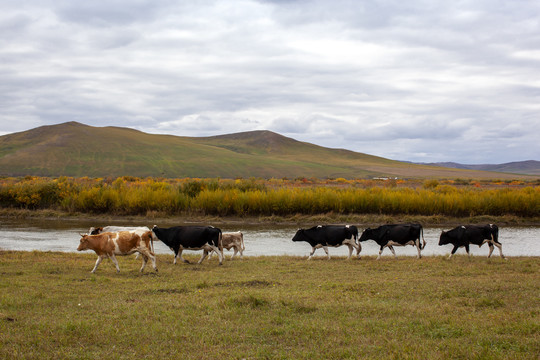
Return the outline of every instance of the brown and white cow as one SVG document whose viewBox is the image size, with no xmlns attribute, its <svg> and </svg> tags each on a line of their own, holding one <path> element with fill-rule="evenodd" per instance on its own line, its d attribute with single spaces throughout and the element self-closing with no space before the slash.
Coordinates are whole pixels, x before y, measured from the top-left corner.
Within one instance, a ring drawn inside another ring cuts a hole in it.
<svg viewBox="0 0 540 360">
<path fill-rule="evenodd" d="M 106 232 L 95 235 L 81 235 L 80 243 L 77 249 L 78 251 L 89 250 L 94 250 L 98 256 L 97 260 L 94 267 L 91 272 L 94 274 L 98 266 L 105 257 L 111 258 L 116 267 L 118 273 L 120 270 L 115 255 L 128 255 L 137 252 L 141 254 L 143 258 L 143 263 L 140 271 L 143 272 L 149 257 L 152 261 L 154 270 L 158 271 L 156 265 L 156 259 L 152 251 L 150 251 L 153 240 L 151 231 L 146 232 L 141 235 L 127 231 L 119 232 Z"/>
<path fill-rule="evenodd" d="M 103 227 L 91 227 L 87 234 L 90 235 L 95 235 L 106 232 L 113 232 L 128 231 L 131 233 L 135 233 L 141 236 L 146 232 L 150 231 L 149 227 L 143 226 L 135 226 L 131 227 L 119 226 L 109 226 L 111 225 Z M 135 259 L 138 259 L 140 253 L 136 253 Z M 152 248 L 150 248 L 150 251 L 154 252 L 153 243 L 152 244 Z"/>
<path fill-rule="evenodd" d="M 231 261 L 237 253 L 240 253 L 240 257 L 243 258 L 243 252 L 245 249 L 243 235 L 243 233 L 239 231 L 235 232 L 222 233 L 222 245 L 223 249 L 229 250 L 233 249 L 235 251 L 231 257 Z M 211 256 L 215 252 L 210 252 L 209 259 Z"/>
</svg>

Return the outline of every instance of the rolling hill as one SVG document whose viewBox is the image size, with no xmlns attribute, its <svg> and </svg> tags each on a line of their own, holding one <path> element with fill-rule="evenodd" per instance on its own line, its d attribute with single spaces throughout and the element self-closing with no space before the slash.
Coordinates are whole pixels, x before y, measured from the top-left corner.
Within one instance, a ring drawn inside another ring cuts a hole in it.
<svg viewBox="0 0 540 360">
<path fill-rule="evenodd" d="M 396 161 L 341 149 L 331 149 L 299 141 L 268 131 L 256 131 L 209 137 L 189 137 L 149 134 L 128 128 L 112 127 L 94 127 L 74 122 L 40 127 L 27 131 L 0 136 L 0 176 L 65 176 L 114 177 L 127 175 L 141 177 L 216 177 L 229 178 L 244 177 L 281 178 L 285 177 L 348 178 L 394 177 L 405 178 L 494 178 L 503 179 L 516 178 L 515 174 L 498 173 L 429 166 Z"/>
<path fill-rule="evenodd" d="M 449 168 L 468 169 L 473 170 L 490 171 L 512 173 L 521 174 L 536 175 L 540 175 L 540 161 L 532 160 L 527 160 L 529 161 L 512 162 L 500 164 L 480 164 L 476 165 L 472 164 L 463 164 L 451 162 L 431 163 L 426 163 L 425 165 L 448 167 Z"/>
</svg>

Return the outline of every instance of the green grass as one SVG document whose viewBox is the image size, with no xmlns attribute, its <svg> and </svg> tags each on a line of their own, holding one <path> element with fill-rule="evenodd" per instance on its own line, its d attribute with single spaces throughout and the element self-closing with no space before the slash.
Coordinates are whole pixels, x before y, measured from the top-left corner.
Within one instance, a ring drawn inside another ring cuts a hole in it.
<svg viewBox="0 0 540 360">
<path fill-rule="evenodd" d="M 441 257 L 386 259 L 377 261 L 372 257 L 349 261 L 342 258 L 306 260 L 298 257 L 250 257 L 218 266 L 216 258 L 201 265 L 172 264 L 172 255 L 158 255 L 158 272 L 139 273 L 140 262 L 132 257 L 119 258 L 121 272 L 117 274 L 111 261 L 103 261 L 95 274 L 90 274 L 96 257 L 88 253 L 72 253 L 0 252 L 0 358 L 125 359 L 139 358 L 160 359 L 243 359 L 335 359 L 350 358 L 413 359 L 537 359 L 540 352 L 540 262 L 538 258 L 511 258 L 507 260 L 458 256 L 449 261 Z"/>
<path fill-rule="evenodd" d="M 40 127 L 28 131 L 0 136 L 0 174 L 7 176 L 71 176 L 112 177 L 125 176 L 178 178 L 176 177 L 210 177 L 233 178 L 240 177 L 283 178 L 310 177 L 325 178 L 370 178 L 383 176 L 405 178 L 435 178 L 514 179 L 518 178 L 537 179 L 533 176 L 444 168 L 399 162 L 371 155 L 343 150 L 326 148 L 292 139 L 267 131 L 258 131 L 212 137 L 186 137 L 149 134 L 126 128 L 110 127 L 94 127 L 72 122 Z"/>
</svg>

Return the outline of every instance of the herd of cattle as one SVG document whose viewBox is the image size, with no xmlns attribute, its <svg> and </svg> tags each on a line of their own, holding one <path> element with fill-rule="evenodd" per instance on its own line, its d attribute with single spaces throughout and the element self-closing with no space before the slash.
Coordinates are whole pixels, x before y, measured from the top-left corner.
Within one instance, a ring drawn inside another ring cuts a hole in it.
<svg viewBox="0 0 540 360">
<path fill-rule="evenodd" d="M 203 254 L 198 262 L 199 264 L 210 254 L 214 252 L 218 255 L 220 266 L 223 261 L 223 249 L 234 250 L 231 260 L 238 252 L 242 258 L 245 248 L 242 232 L 224 233 L 218 228 L 210 226 L 178 226 L 167 228 L 162 228 L 155 226 L 151 229 L 144 227 L 118 227 L 112 226 L 91 228 L 87 234 L 82 235 L 77 250 L 94 250 L 98 258 L 91 272 L 94 273 L 103 259 L 107 257 L 114 263 L 118 272 L 120 271 L 115 255 L 127 255 L 137 253 L 142 256 L 143 262 L 140 271 L 143 271 L 149 259 L 151 258 L 153 267 L 157 272 L 156 260 L 153 250 L 153 242 L 160 240 L 174 252 L 174 265 L 178 257 L 184 262 L 190 262 L 182 257 L 183 250 L 203 250 Z M 329 260 L 328 247 L 337 247 L 345 245 L 349 248 L 349 260 L 356 249 L 356 256 L 360 259 L 361 242 L 374 239 L 380 247 L 378 260 L 386 246 L 396 256 L 393 247 L 411 245 L 417 248 L 419 258 L 421 258 L 421 251 L 426 245 L 423 235 L 423 227 L 419 224 L 397 224 L 395 225 L 383 225 L 374 229 L 366 228 L 359 238 L 358 227 L 351 225 L 321 225 L 306 229 L 299 229 L 291 240 L 295 242 L 304 241 L 310 244 L 313 249 L 307 259 L 311 259 L 316 249 L 323 248 Z M 461 247 L 465 247 L 467 254 L 471 244 L 481 246 L 486 242 L 489 247 L 488 257 L 491 257 L 495 245 L 499 250 L 501 258 L 504 258 L 501 244 L 498 240 L 498 226 L 491 224 L 486 225 L 467 225 L 459 226 L 449 231 L 443 231 L 440 236 L 439 245 L 453 244 L 453 248 L 449 258 Z"/>
</svg>

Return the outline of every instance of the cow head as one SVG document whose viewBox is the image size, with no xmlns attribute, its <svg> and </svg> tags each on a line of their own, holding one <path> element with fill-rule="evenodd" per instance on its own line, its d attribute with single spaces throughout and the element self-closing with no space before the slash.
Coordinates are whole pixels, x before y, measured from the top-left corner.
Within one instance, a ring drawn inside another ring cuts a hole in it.
<svg viewBox="0 0 540 360">
<path fill-rule="evenodd" d="M 451 242 L 451 238 L 448 234 L 447 232 L 443 231 L 442 232 L 440 236 L 439 246 L 440 246 L 452 243 Z"/>
<path fill-rule="evenodd" d="M 88 235 L 84 234 L 81 234 L 80 244 L 79 245 L 77 249 L 77 251 L 87 250 L 89 244 Z"/>
<path fill-rule="evenodd" d="M 363 232 L 358 241 L 360 242 L 365 241 L 372 239 L 374 239 L 373 235 L 373 229 L 369 228 L 366 228 Z"/>
<path fill-rule="evenodd" d="M 304 233 L 306 231 L 303 229 L 299 229 L 296 233 L 292 239 L 293 242 L 305 241 L 306 237 Z"/>
</svg>

